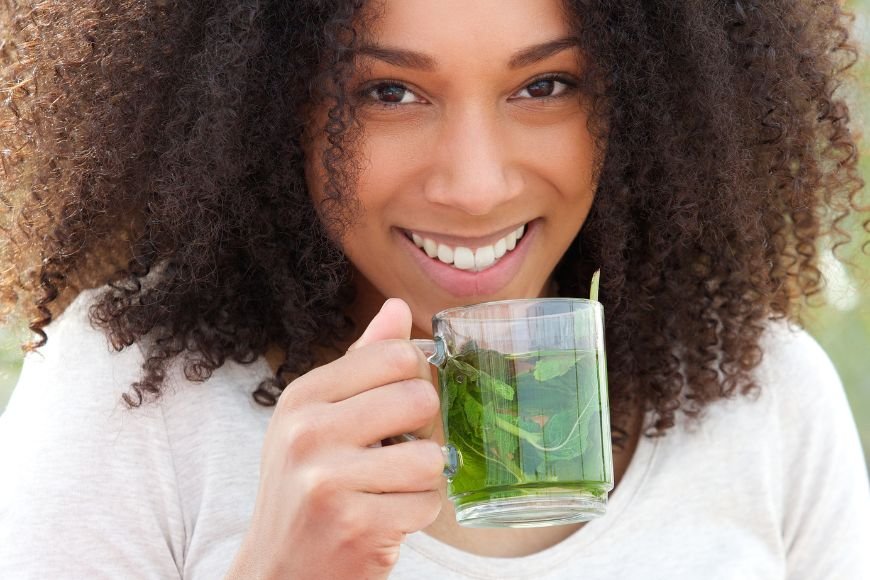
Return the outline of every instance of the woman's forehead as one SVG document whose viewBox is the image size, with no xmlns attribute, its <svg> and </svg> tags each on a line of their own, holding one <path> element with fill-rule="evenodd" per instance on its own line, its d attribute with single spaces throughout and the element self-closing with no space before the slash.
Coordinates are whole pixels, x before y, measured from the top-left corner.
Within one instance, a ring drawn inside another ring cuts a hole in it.
<svg viewBox="0 0 870 580">
<path fill-rule="evenodd" d="M 408 49 L 433 56 L 436 61 L 439 54 L 502 56 L 515 54 L 519 49 L 570 36 L 571 30 L 566 16 L 564 4 L 558 0 L 439 0 L 380 0 L 371 7 L 364 34 L 365 43 Z"/>
</svg>

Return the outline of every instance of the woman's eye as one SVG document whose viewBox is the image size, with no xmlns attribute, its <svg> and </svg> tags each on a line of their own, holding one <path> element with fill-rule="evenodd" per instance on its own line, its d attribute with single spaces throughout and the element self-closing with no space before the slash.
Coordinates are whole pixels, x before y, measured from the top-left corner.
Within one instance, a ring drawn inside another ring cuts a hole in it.
<svg viewBox="0 0 870 580">
<path fill-rule="evenodd" d="M 365 92 L 366 97 L 381 104 L 390 105 L 408 104 L 423 101 L 418 96 L 405 86 L 399 83 L 389 82 L 379 83 L 366 89 Z"/>
<path fill-rule="evenodd" d="M 558 97 L 575 87 L 567 79 L 563 80 L 558 78 L 541 78 L 527 85 L 515 95 L 519 98 L 533 98 L 538 99 L 552 97 Z"/>
</svg>

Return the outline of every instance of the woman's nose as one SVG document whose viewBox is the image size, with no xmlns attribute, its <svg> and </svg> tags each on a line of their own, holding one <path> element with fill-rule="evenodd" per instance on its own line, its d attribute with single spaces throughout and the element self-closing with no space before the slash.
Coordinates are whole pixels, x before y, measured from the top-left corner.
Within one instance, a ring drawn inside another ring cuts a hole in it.
<svg viewBox="0 0 870 580">
<path fill-rule="evenodd" d="M 434 148 L 430 171 L 424 189 L 427 200 L 435 204 L 447 205 L 471 215 L 480 216 L 491 213 L 494 209 L 519 195 L 523 188 L 523 179 L 518 167 L 512 158 L 509 129 L 496 111 L 476 109 L 445 118 L 438 133 L 438 142 Z"/>
</svg>

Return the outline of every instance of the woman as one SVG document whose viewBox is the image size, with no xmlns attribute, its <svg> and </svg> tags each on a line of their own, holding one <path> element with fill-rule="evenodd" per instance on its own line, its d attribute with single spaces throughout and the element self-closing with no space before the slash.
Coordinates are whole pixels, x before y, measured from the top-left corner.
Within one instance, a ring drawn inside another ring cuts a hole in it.
<svg viewBox="0 0 870 580">
<path fill-rule="evenodd" d="M 28 319 L 37 339 L 0 426 L 3 472 L 0 494 L 0 577 L 283 578 L 858 578 L 868 567 L 870 495 L 856 430 L 836 374 L 818 346 L 794 325 L 802 299 L 820 290 L 816 242 L 826 231 L 847 242 L 837 223 L 855 212 L 860 186 L 846 105 L 834 92 L 854 56 L 838 2 L 605 2 L 513 1 L 81 2 L 8 3 L 4 9 L 3 195 L 8 207 L 2 287 L 6 305 Z M 428 336 L 431 315 L 446 307 L 505 298 L 584 295 L 597 267 L 606 311 L 616 483 L 606 517 L 582 524 L 524 530 L 460 528 L 444 492 L 438 398 L 424 357 L 407 339 Z M 414 433 L 417 441 L 378 445 L 400 433 Z"/>
</svg>

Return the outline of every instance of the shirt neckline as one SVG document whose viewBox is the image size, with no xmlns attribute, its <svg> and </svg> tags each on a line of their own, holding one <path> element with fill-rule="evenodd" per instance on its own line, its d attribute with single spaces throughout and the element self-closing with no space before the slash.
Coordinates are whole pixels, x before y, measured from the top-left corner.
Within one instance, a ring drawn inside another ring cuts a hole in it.
<svg viewBox="0 0 870 580">
<path fill-rule="evenodd" d="M 475 555 L 445 543 L 421 531 L 407 536 L 405 546 L 441 567 L 446 568 L 458 575 L 485 580 L 502 580 L 506 578 L 539 577 L 590 546 L 605 534 L 623 515 L 638 494 L 647 478 L 661 437 L 648 437 L 641 434 L 633 456 L 619 484 L 609 498 L 606 515 L 590 521 L 560 542 L 533 554 L 517 557 L 491 557 Z"/>
</svg>

